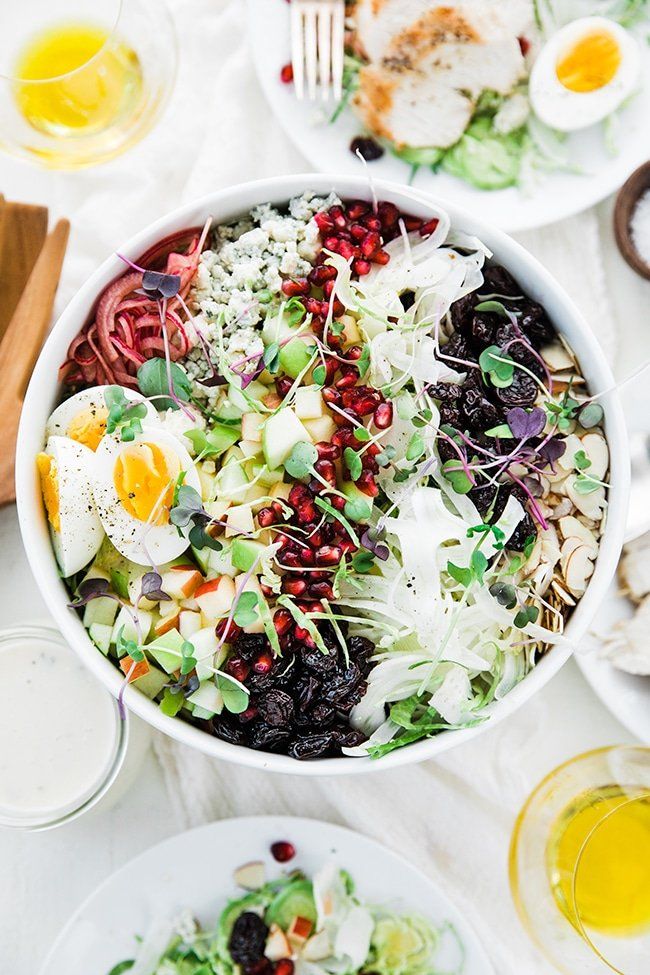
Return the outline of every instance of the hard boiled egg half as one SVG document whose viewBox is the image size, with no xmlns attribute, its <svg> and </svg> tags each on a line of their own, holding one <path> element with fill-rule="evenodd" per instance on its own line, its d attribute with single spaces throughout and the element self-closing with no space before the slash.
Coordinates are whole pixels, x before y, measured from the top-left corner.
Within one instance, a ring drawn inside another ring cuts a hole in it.
<svg viewBox="0 0 650 975">
<path fill-rule="evenodd" d="M 104 531 L 94 503 L 90 479 L 90 471 L 94 458 L 92 451 L 81 443 L 63 436 L 50 436 L 43 451 L 37 456 L 37 466 L 55 555 L 64 577 L 71 577 L 95 557 L 104 537 Z"/>
<path fill-rule="evenodd" d="M 82 390 L 60 404 L 51 415 L 46 426 L 46 436 L 66 436 L 95 451 L 106 432 L 106 427 L 109 411 L 106 404 L 105 393 L 111 387 L 104 385 Z M 158 420 L 157 411 L 141 393 L 124 387 L 120 387 L 125 397 L 129 402 L 146 404 L 147 415 L 143 422 L 149 425 L 156 424 Z"/>
<path fill-rule="evenodd" d="M 548 126 L 561 131 L 573 131 L 595 124 L 614 112 L 636 89 L 640 75 L 640 54 L 637 41 L 620 25 L 604 17 L 586 17 L 571 22 L 558 31 L 543 47 L 532 68 L 529 89 L 531 105 L 536 115 Z"/>
<path fill-rule="evenodd" d="M 174 491 L 180 475 L 184 474 L 183 483 L 201 493 L 199 477 L 188 451 L 176 437 L 157 426 L 143 426 L 143 431 L 130 442 L 121 441 L 118 436 L 104 436 L 95 453 L 93 465 L 94 498 L 104 530 L 114 546 L 123 556 L 141 565 L 163 564 L 181 555 L 188 546 L 189 527 L 180 530 L 170 522 L 169 513 L 173 503 Z"/>
</svg>

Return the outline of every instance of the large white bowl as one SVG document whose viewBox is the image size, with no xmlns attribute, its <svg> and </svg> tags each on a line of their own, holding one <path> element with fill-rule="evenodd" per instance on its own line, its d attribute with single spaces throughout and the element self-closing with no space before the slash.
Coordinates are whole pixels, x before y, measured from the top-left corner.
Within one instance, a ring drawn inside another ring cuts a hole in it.
<svg viewBox="0 0 650 975">
<path fill-rule="evenodd" d="M 625 424 L 616 393 L 603 397 L 611 459 L 610 500 L 607 521 L 592 581 L 566 627 L 567 643 L 550 651 L 527 677 L 503 700 L 494 705 L 489 721 L 469 730 L 453 731 L 401 748 L 376 761 L 369 759 L 331 758 L 305 762 L 226 743 L 178 719 L 164 716 L 158 706 L 132 687 L 127 688 L 125 698 L 128 708 L 168 735 L 217 758 L 271 771 L 306 775 L 347 774 L 384 769 L 428 759 L 480 733 L 485 728 L 512 713 L 544 685 L 561 668 L 584 633 L 601 602 L 616 568 L 624 532 L 629 482 L 629 466 Z M 59 575 L 46 524 L 34 459 L 42 447 L 45 422 L 61 395 L 56 376 L 69 344 L 83 324 L 98 294 L 123 268 L 123 263 L 113 255 L 87 280 L 56 323 L 37 362 L 26 396 L 18 437 L 16 477 L 18 511 L 24 543 L 35 578 L 59 627 L 86 665 L 116 696 L 123 681 L 120 672 L 93 646 L 77 614 L 67 607 L 68 593 Z M 542 265 L 503 232 L 488 226 L 460 208 L 390 183 L 376 182 L 376 195 L 415 215 L 430 215 L 432 204 L 448 210 L 454 227 L 479 236 L 494 253 L 495 260 L 509 269 L 529 295 L 543 304 L 559 332 L 564 333 L 580 360 L 583 373 L 593 391 L 608 390 L 613 384 L 612 372 L 594 336 L 575 306 Z M 120 247 L 120 252 L 133 260 L 163 237 L 182 228 L 202 224 L 209 214 L 217 223 L 233 219 L 263 201 L 280 204 L 308 189 L 324 195 L 334 188 L 342 198 L 370 198 L 370 185 L 361 177 L 306 174 L 255 181 L 211 194 L 162 218 Z"/>
</svg>

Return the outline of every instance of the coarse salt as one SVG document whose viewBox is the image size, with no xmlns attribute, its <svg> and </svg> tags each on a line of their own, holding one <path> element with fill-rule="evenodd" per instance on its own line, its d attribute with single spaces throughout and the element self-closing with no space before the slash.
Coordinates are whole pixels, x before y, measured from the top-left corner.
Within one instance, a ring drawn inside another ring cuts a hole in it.
<svg viewBox="0 0 650 975">
<path fill-rule="evenodd" d="M 643 261 L 650 266 L 650 189 L 644 192 L 639 198 L 633 211 L 630 226 L 631 237 L 635 248 Z"/>
</svg>

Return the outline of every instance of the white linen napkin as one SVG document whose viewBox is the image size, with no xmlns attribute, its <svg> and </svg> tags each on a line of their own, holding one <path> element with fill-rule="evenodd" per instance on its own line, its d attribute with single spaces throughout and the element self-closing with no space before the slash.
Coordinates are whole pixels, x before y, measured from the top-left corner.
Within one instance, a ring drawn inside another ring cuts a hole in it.
<svg viewBox="0 0 650 975">
<path fill-rule="evenodd" d="M 466 913 L 493 960 L 499 975 L 548 975 L 551 971 L 526 938 L 514 911 L 507 885 L 507 842 L 518 807 L 539 778 L 566 757 L 618 734 L 618 726 L 605 715 L 572 667 L 514 717 L 473 741 L 425 765 L 355 778 L 307 780 L 294 776 L 274 776 L 213 761 L 157 734 L 154 751 L 163 768 L 178 829 L 232 814 L 283 813 L 311 816 L 349 825 L 399 850 L 428 873 Z M 97 263 L 133 233 L 182 201 L 245 179 L 310 169 L 274 120 L 258 85 L 245 37 L 245 10 L 242 0 L 170 0 L 181 44 L 181 62 L 176 90 L 162 120 L 142 144 L 106 166 L 74 174 L 38 173 L 26 167 L 3 165 L 3 192 L 9 197 L 42 201 L 73 220 L 70 247 L 56 306 L 61 309 Z M 615 339 L 605 293 L 596 215 L 594 210 L 545 229 L 518 236 L 548 266 L 576 299 L 607 352 L 613 354 Z"/>
</svg>

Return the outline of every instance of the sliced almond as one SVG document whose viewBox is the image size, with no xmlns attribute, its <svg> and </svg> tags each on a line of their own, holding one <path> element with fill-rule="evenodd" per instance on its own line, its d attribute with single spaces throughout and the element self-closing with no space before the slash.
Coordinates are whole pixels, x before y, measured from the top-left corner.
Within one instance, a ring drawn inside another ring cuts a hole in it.
<svg viewBox="0 0 650 975">
<path fill-rule="evenodd" d="M 550 582 L 551 588 L 563 603 L 572 607 L 576 605 L 575 601 L 572 597 L 560 583 L 556 577 Z"/>
<path fill-rule="evenodd" d="M 234 879 L 238 886 L 248 890 L 256 890 L 262 887 L 266 880 L 266 870 L 263 861 L 251 861 L 240 866 L 234 873 Z"/>
<path fill-rule="evenodd" d="M 565 440 L 565 451 L 557 461 L 557 468 L 567 472 L 575 469 L 575 454 L 580 450 L 584 449 L 583 445 L 579 437 L 574 434 L 570 434 Z"/>
<path fill-rule="evenodd" d="M 269 960 L 273 961 L 277 961 L 291 956 L 291 947 L 287 938 L 284 932 L 277 924 L 272 924 L 267 939 L 264 953 Z"/>
<path fill-rule="evenodd" d="M 574 516 L 565 516 L 559 520 L 559 527 L 564 538 L 576 538 L 589 547 L 592 553 L 592 557 L 596 557 L 598 550 L 598 543 L 592 531 Z"/>
<path fill-rule="evenodd" d="M 605 488 L 599 485 L 595 490 L 585 494 L 581 494 L 576 491 L 574 487 L 575 479 L 575 474 L 567 479 L 566 488 L 567 495 L 573 503 L 576 509 L 588 518 L 596 521 L 600 516 L 605 504 Z"/>
<path fill-rule="evenodd" d="M 567 586 L 573 595 L 579 596 L 583 594 L 586 589 L 588 580 L 593 573 L 594 569 L 594 565 L 590 558 L 590 553 L 588 547 L 580 544 L 570 555 L 566 563 L 564 575 Z"/>
<path fill-rule="evenodd" d="M 583 544 L 579 538 L 568 538 L 563 542 L 561 550 L 560 565 L 563 573 L 566 577 L 566 566 L 569 558 L 575 550 Z"/>
<path fill-rule="evenodd" d="M 603 480 L 607 472 L 609 464 L 609 453 L 607 444 L 605 438 L 599 433 L 591 433 L 585 435 L 581 438 L 581 442 L 586 455 L 591 462 L 586 472 L 597 480 Z"/>
</svg>

